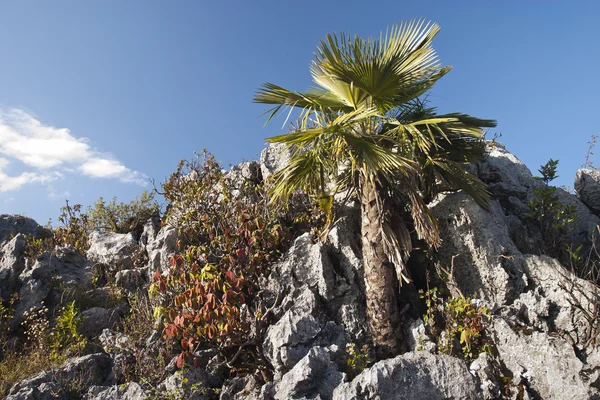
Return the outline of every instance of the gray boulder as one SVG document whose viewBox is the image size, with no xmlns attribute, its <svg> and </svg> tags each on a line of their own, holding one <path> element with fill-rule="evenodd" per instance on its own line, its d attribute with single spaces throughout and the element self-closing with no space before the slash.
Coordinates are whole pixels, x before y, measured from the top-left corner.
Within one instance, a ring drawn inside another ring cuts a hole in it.
<svg viewBox="0 0 600 400">
<path fill-rule="evenodd" d="M 228 181 L 232 188 L 232 194 L 234 198 L 240 196 L 246 185 L 255 185 L 262 181 L 262 176 L 261 167 L 259 163 L 255 161 L 251 161 L 249 162 L 244 162 L 238 165 L 232 167 L 230 171 L 225 175 L 225 179 Z"/>
<path fill-rule="evenodd" d="M 26 261 L 24 255 L 26 244 L 23 234 L 18 234 L 14 238 L 5 244 L 0 251 L 0 299 L 6 299 L 18 290 L 20 285 L 19 275 L 21 274 L 25 267 Z"/>
<path fill-rule="evenodd" d="M 34 220 L 24 216 L 16 215 L 0 214 L 0 248 L 15 236 L 20 233 L 24 235 L 31 235 L 37 238 L 47 238 L 52 237 L 52 232 L 48 229 L 41 226 Z"/>
<path fill-rule="evenodd" d="M 315 347 L 287 373 L 280 380 L 272 389 L 273 393 L 273 398 L 277 400 L 298 399 L 312 399 L 316 398 L 327 399 L 331 399 L 333 390 L 344 381 L 344 374 L 338 371 L 336 364 L 331 361 L 329 353 L 327 349 L 320 347 Z"/>
<path fill-rule="evenodd" d="M 93 307 L 82 312 L 81 314 L 84 318 L 82 325 L 79 329 L 79 333 L 89 338 L 96 338 L 102 333 L 104 329 L 115 329 L 120 321 L 120 314 L 115 310 L 111 310 L 100 307 Z"/>
<path fill-rule="evenodd" d="M 338 386 L 333 393 L 333 400 L 365 400 L 369 399 L 392 400 L 480 399 L 481 395 L 476 379 L 472 376 L 463 361 L 447 355 L 435 355 L 424 352 L 404 354 L 395 358 L 381 361 L 362 372 L 350 382 Z"/>
<path fill-rule="evenodd" d="M 135 292 L 143 289 L 147 282 L 148 275 L 147 271 L 140 269 L 128 269 L 119 271 L 115 275 L 115 282 L 116 286 L 122 288 L 126 290 L 130 293 L 137 293 Z"/>
<path fill-rule="evenodd" d="M 91 263 L 76 251 L 69 248 L 57 247 L 53 253 L 47 252 L 41 255 L 32 267 L 27 266 L 19 276 L 21 284 L 19 291 L 19 300 L 15 308 L 15 316 L 13 320 L 13 326 L 17 326 L 23 321 L 23 312 L 27 311 L 34 307 L 39 307 L 41 302 L 46 300 L 53 288 L 62 290 L 69 289 L 83 290 L 91 286 L 93 268 Z"/>
<path fill-rule="evenodd" d="M 260 161 L 260 167 L 263 179 L 267 179 L 271 175 L 275 173 L 287 165 L 292 156 L 292 152 L 286 145 L 278 143 L 272 143 L 261 152 Z"/>
<path fill-rule="evenodd" d="M 111 266 L 114 270 L 128 269 L 132 268 L 132 258 L 134 254 L 138 249 L 138 243 L 132 233 L 124 234 L 109 232 L 93 232 L 90 237 L 90 247 L 87 251 L 86 255 L 89 260 L 98 263 L 102 263 Z"/>
<path fill-rule="evenodd" d="M 581 169 L 576 172 L 574 184 L 574 188 L 579 199 L 591 210 L 596 214 L 600 214 L 600 172 L 588 169 Z"/>
<path fill-rule="evenodd" d="M 76 384 L 82 388 L 93 385 L 101 385 L 106 379 L 110 373 L 112 364 L 110 357 L 107 354 L 99 353 L 70 359 L 59 368 L 43 372 L 39 374 L 15 384 L 11 389 L 6 399 L 11 400 L 41 399 L 52 398 L 57 398 L 49 396 L 62 393 L 63 398 L 67 398 L 66 388 L 71 387 Z"/>
<path fill-rule="evenodd" d="M 148 241 L 146 248 L 149 260 L 148 262 L 147 271 L 149 280 L 151 280 L 156 270 L 160 271 L 161 273 L 168 272 L 170 265 L 169 261 L 171 256 L 176 253 L 177 238 L 178 236 L 176 228 L 166 224 L 158 233 L 154 240 Z"/>
<path fill-rule="evenodd" d="M 108 387 L 100 386 L 92 386 L 83 398 L 85 400 L 144 400 L 148 397 L 141 386 L 135 382 L 131 382 L 121 385 Z"/>
</svg>

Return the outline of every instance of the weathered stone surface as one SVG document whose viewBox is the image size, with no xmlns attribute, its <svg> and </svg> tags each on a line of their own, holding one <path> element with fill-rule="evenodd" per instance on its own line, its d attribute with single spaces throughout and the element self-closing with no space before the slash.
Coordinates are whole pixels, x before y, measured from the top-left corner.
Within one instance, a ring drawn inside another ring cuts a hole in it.
<svg viewBox="0 0 600 400">
<path fill-rule="evenodd" d="M 135 382 L 130 382 L 122 385 L 108 387 L 100 386 L 92 386 L 83 398 L 85 400 L 144 400 L 148 397 L 140 385 Z"/>
<path fill-rule="evenodd" d="M 137 291 L 142 290 L 144 286 L 147 282 L 147 272 L 143 270 L 139 269 L 128 269 L 119 271 L 115 275 L 115 282 L 116 286 L 125 289 L 131 293 L 135 293 Z"/>
<path fill-rule="evenodd" d="M 120 320 L 119 314 L 115 309 L 111 310 L 100 307 L 93 307 L 82 312 L 81 314 L 84 318 L 83 322 L 79 329 L 79 333 L 89 338 L 95 338 L 102 334 L 104 329 L 114 329 L 119 324 Z"/>
<path fill-rule="evenodd" d="M 16 215 L 0 214 L 0 248 L 15 236 L 20 233 L 24 235 L 31 235 L 37 238 L 47 238 L 52 237 L 52 232 L 48 229 L 41 226 L 34 220 L 24 216 Z"/>
<path fill-rule="evenodd" d="M 475 295 L 497 307 L 513 302 L 528 284 L 522 265 L 522 255 L 510 239 L 503 210 L 497 202 L 491 201 L 489 211 L 485 210 L 466 194 L 459 192 L 439 197 L 437 202 L 431 206 L 432 213 L 438 220 L 443 240 L 439 253 L 440 267 L 449 272 L 454 284 L 449 286 L 456 296 L 460 293 L 455 288 L 467 296 Z"/>
<path fill-rule="evenodd" d="M 0 251 L 0 298 L 6 299 L 18 290 L 20 283 L 19 276 L 25 268 L 25 260 L 24 253 L 26 245 L 25 239 L 22 234 L 17 234 L 14 238 L 5 244 Z"/>
<path fill-rule="evenodd" d="M 480 387 L 483 394 L 483 398 L 486 400 L 494 400 L 502 398 L 501 391 L 501 387 L 498 381 L 500 374 L 498 370 L 494 366 L 489 356 L 485 353 L 481 353 L 477 359 L 470 364 L 469 368 L 471 373 L 479 379 Z"/>
<path fill-rule="evenodd" d="M 230 379 L 224 383 L 219 400 L 258 400 L 265 397 L 260 397 L 260 386 L 253 375 L 247 375 L 243 377 Z"/>
<path fill-rule="evenodd" d="M 238 165 L 232 167 L 230 171 L 225 176 L 232 188 L 232 195 L 234 198 L 239 197 L 246 185 L 255 185 L 262 181 L 262 176 L 261 167 L 259 163 L 255 161 L 251 161 L 249 162 L 244 162 Z"/>
<path fill-rule="evenodd" d="M 263 352 L 265 356 L 277 370 L 289 369 L 294 365 L 308 353 L 311 341 L 321 332 L 321 324 L 314 316 L 317 312 L 317 300 L 313 292 L 306 288 L 295 298 L 294 305 L 274 324 L 268 328 L 263 345 Z"/>
<path fill-rule="evenodd" d="M 23 312 L 27 311 L 34 307 L 39 307 L 41 302 L 45 301 L 53 288 L 75 288 L 79 290 L 84 290 L 91 286 L 92 274 L 92 265 L 86 258 L 70 248 L 57 247 L 52 253 L 48 252 L 41 255 L 32 267 L 27 266 L 20 275 L 21 286 L 19 292 L 19 300 L 15 308 L 15 316 L 12 321 L 15 328 L 23 321 Z"/>
<path fill-rule="evenodd" d="M 260 161 L 260 166 L 263 179 L 267 179 L 271 175 L 283 168 L 288 163 L 292 156 L 292 152 L 286 145 L 278 143 L 272 143 L 261 152 Z"/>
<path fill-rule="evenodd" d="M 132 233 L 124 234 L 109 232 L 93 232 L 90 237 L 90 246 L 86 254 L 88 259 L 95 262 L 106 264 L 117 270 L 132 268 L 132 259 L 133 255 L 138 248 L 137 241 Z"/>
<path fill-rule="evenodd" d="M 512 373 L 514 377 L 513 381 L 518 383 L 523 377 L 527 383 L 527 389 L 543 399 L 586 399 L 598 394 L 598 390 L 591 385 L 598 377 L 596 372 L 592 381 L 586 377 L 584 365 L 575 353 L 573 347 L 565 341 L 537 331 L 520 333 L 512 327 L 502 317 L 494 320 L 492 331 L 494 340 L 500 357 L 506 366 Z"/>
<path fill-rule="evenodd" d="M 275 385 L 273 390 L 275 399 L 279 400 L 309 398 L 315 398 L 330 399 L 334 390 L 344 379 L 344 375 L 338 371 L 336 364 L 331 361 L 328 351 L 321 347 L 315 347 L 287 373 L 283 375 L 280 381 Z"/>
<path fill-rule="evenodd" d="M 82 387 L 93 385 L 101 385 L 106 379 L 110 373 L 112 363 L 110 357 L 106 354 L 100 353 L 70 359 L 62 366 L 56 369 L 46 371 L 18 383 L 12 387 L 6 399 L 14 400 L 44 398 L 53 391 L 59 391 L 70 384 L 78 382 Z"/>
<path fill-rule="evenodd" d="M 426 331 L 425 326 L 422 320 L 418 319 L 410 322 L 406 324 L 405 331 L 405 338 L 407 346 L 410 351 L 421 351 L 434 352 L 436 349 L 436 345 L 427 334 Z"/>
<path fill-rule="evenodd" d="M 581 169 L 576 172 L 574 184 L 574 188 L 579 199 L 592 211 L 598 215 L 600 212 L 600 172 L 588 169 Z"/>
<path fill-rule="evenodd" d="M 361 373 L 350 382 L 342 384 L 335 389 L 333 395 L 333 400 L 364 400 L 368 399 L 393 400 L 478 399 L 482 398 L 475 378 L 471 375 L 464 362 L 456 358 L 444 355 L 435 355 L 424 352 L 404 354 L 395 358 L 381 361 Z"/>
<path fill-rule="evenodd" d="M 170 257 L 176 252 L 177 234 L 177 229 L 169 225 L 165 225 L 158 233 L 154 240 L 148 242 L 146 249 L 149 259 L 147 270 L 149 281 L 151 279 L 155 271 L 167 272 L 170 266 L 169 261 Z"/>
</svg>

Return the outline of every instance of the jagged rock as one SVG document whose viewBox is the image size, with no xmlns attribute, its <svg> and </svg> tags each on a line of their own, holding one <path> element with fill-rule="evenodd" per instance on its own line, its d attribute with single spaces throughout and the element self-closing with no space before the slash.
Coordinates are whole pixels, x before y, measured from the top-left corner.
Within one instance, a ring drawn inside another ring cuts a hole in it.
<svg viewBox="0 0 600 400">
<path fill-rule="evenodd" d="M 0 251 L 0 299 L 6 299 L 18 290 L 20 283 L 19 276 L 25 268 L 25 260 L 24 253 L 26 246 L 25 237 L 21 234 L 17 234 L 14 238 L 4 245 Z"/>
<path fill-rule="evenodd" d="M 534 190 L 545 185 L 542 181 L 534 178 L 528 168 L 515 156 L 507 151 L 501 143 L 488 144 L 486 159 L 478 165 L 478 177 L 484 181 L 509 215 L 515 215 L 521 219 L 523 230 L 529 237 L 522 238 L 516 243 L 522 251 L 541 254 L 547 245 L 547 240 L 531 220 L 526 218 L 524 214 L 530 211 L 528 202 L 536 198 Z M 575 223 L 571 225 L 567 236 L 574 250 L 582 245 L 582 254 L 587 254 L 591 249 L 591 238 L 597 234 L 597 227 L 600 223 L 600 218 L 592 213 L 577 197 L 558 187 L 555 194 L 559 201 L 566 206 L 574 206 Z M 513 231 L 518 227 L 513 224 Z"/>
<path fill-rule="evenodd" d="M 496 201 L 490 202 L 490 210 L 486 211 L 465 193 L 460 192 L 441 196 L 431 205 L 432 214 L 437 218 L 443 240 L 439 253 L 439 267 L 447 271 L 453 281 L 449 288 L 456 295 L 463 294 L 467 296 L 475 295 L 496 307 L 512 303 L 528 284 L 522 265 L 522 255 L 510 239 L 503 210 Z"/>
<path fill-rule="evenodd" d="M 41 255 L 32 267 L 27 266 L 20 275 L 19 279 L 22 283 L 19 292 L 19 300 L 15 308 L 15 315 L 12 322 L 15 327 L 23 321 L 23 313 L 34 307 L 39 307 L 42 301 L 45 301 L 53 288 L 65 289 L 70 288 L 76 288 L 81 291 L 91 286 L 92 274 L 92 264 L 77 252 L 69 248 L 57 247 L 52 253 L 48 252 Z"/>
<path fill-rule="evenodd" d="M 426 331 L 425 326 L 422 320 L 418 318 L 418 320 L 411 321 L 407 324 L 405 328 L 405 337 L 407 348 L 411 351 L 421 351 L 434 352 L 436 349 L 436 345 L 427 334 Z"/>
<path fill-rule="evenodd" d="M 112 386 L 108 388 L 103 386 L 92 386 L 83 398 L 85 400 L 144 400 L 148 397 L 141 386 L 135 382 L 130 382 L 123 385 Z"/>
<path fill-rule="evenodd" d="M 238 165 L 232 167 L 230 171 L 224 176 L 229 182 L 232 188 L 232 195 L 234 198 L 239 197 L 246 185 L 255 185 L 262 181 L 262 176 L 261 167 L 259 163 L 255 161 L 248 162 L 244 162 Z"/>
<path fill-rule="evenodd" d="M 476 360 L 472 362 L 469 368 L 472 374 L 479 379 L 480 388 L 483 394 L 483 398 L 486 400 L 494 400 L 502 398 L 500 389 L 500 385 L 498 381 L 499 373 L 486 353 L 481 353 Z"/>
<path fill-rule="evenodd" d="M 523 378 L 526 382 L 527 389 L 533 397 L 545 399 L 587 399 L 598 395 L 598 389 L 591 385 L 598 377 L 597 370 L 593 375 L 593 379 L 586 377 L 584 364 L 577 356 L 572 346 L 565 341 L 548 335 L 544 333 L 534 331 L 530 332 L 526 331 L 519 332 L 510 326 L 508 322 L 501 318 L 494 319 L 492 330 L 494 341 L 500 357 L 505 365 L 514 374 L 513 382 L 517 383 Z"/>
<path fill-rule="evenodd" d="M 326 300 L 330 300 L 343 294 L 348 288 L 345 281 L 336 273 L 329 258 L 324 243 L 313 243 L 310 234 L 306 233 L 296 239 L 284 260 L 273 268 L 269 280 L 270 287 L 274 293 L 291 293 L 297 288 L 307 286 Z"/>
<path fill-rule="evenodd" d="M 317 311 L 317 300 L 313 292 L 306 287 L 295 299 L 294 305 L 288 310 L 284 314 L 277 322 L 268 328 L 263 345 L 263 352 L 265 356 L 277 370 L 289 369 L 307 354 L 310 348 L 310 342 L 321 332 L 321 323 L 313 316 Z"/>
<path fill-rule="evenodd" d="M 272 143 L 261 152 L 260 161 L 260 166 L 263 179 L 267 179 L 271 175 L 283 168 L 288 163 L 292 156 L 292 152 L 286 145 L 278 143 Z"/>
<path fill-rule="evenodd" d="M 330 399 L 335 388 L 344 381 L 344 374 L 338 371 L 337 366 L 332 362 L 328 351 L 321 347 L 315 347 L 287 373 L 281 377 L 281 380 L 273 387 L 274 399 L 278 400 L 312 398 Z"/>
<path fill-rule="evenodd" d="M 99 341 L 103 347 L 104 351 L 112 355 L 121 354 L 129 354 L 133 352 L 131 340 L 127 336 L 122 333 L 110 330 L 111 329 L 104 329 L 99 337 Z"/>
<path fill-rule="evenodd" d="M 148 278 L 151 279 L 155 271 L 167 272 L 170 266 L 169 261 L 170 257 L 176 252 L 177 236 L 177 229 L 166 224 L 158 233 L 154 240 L 148 242 L 146 249 L 149 259 L 147 270 L 148 270 Z"/>
<path fill-rule="evenodd" d="M 141 290 L 147 282 L 147 272 L 139 269 L 128 269 L 119 271 L 115 275 L 115 282 L 116 286 L 124 289 L 132 293 Z"/>
<path fill-rule="evenodd" d="M 0 216 L 0 248 L 15 236 L 20 233 L 24 235 L 31 235 L 37 238 L 48 238 L 52 237 L 52 232 L 48 229 L 41 226 L 34 220 L 25 216 L 2 214 Z"/>
<path fill-rule="evenodd" d="M 102 385 L 110 373 L 112 363 L 110 357 L 106 354 L 100 353 L 70 359 L 59 368 L 44 372 L 22 381 L 14 385 L 6 398 L 8 400 L 21 400 L 43 398 L 47 398 L 52 393 L 58 393 L 63 392 L 63 396 L 66 396 L 64 389 L 70 385 L 76 384 L 84 388 L 91 385 Z"/>
<path fill-rule="evenodd" d="M 79 329 L 79 333 L 89 338 L 95 338 L 102 334 L 104 329 L 113 329 L 120 323 L 120 317 L 117 311 L 99 307 L 94 307 L 82 312 L 81 314 L 84 318 L 82 325 Z"/>
<path fill-rule="evenodd" d="M 574 184 L 574 188 L 579 199 L 596 214 L 600 214 L 600 172 L 588 169 L 581 169 L 576 172 Z"/>
<path fill-rule="evenodd" d="M 247 376 L 230 379 L 223 384 L 223 386 L 219 400 L 258 400 L 265 397 L 260 397 L 260 392 L 259 385 L 253 375 L 245 375 Z"/>
<path fill-rule="evenodd" d="M 109 265 L 115 270 L 128 269 L 132 267 L 132 258 L 138 247 L 137 241 L 132 233 L 124 234 L 109 232 L 93 232 L 89 238 L 90 246 L 86 254 L 88 259 L 97 263 L 101 263 Z"/>
<path fill-rule="evenodd" d="M 142 233 L 140 236 L 139 243 L 144 246 L 153 241 L 154 241 L 159 232 L 161 228 L 161 224 L 160 217 L 158 216 L 149 219 L 144 225 Z"/>
<path fill-rule="evenodd" d="M 381 361 L 362 372 L 350 382 L 342 384 L 335 389 L 333 395 L 333 400 L 364 400 L 369 399 L 392 400 L 411 400 L 462 399 L 479 399 L 481 395 L 474 378 L 470 373 L 463 361 L 446 355 L 435 355 L 424 352 L 404 354 L 395 358 Z"/>
</svg>

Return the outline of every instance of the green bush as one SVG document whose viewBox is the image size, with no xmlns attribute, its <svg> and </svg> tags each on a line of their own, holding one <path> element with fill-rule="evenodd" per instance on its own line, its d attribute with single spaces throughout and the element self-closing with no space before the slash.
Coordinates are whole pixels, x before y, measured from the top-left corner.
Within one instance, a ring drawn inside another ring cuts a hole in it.
<svg viewBox="0 0 600 400">
<path fill-rule="evenodd" d="M 91 230 L 107 231 L 119 233 L 124 233 L 135 232 L 140 235 L 145 223 L 154 216 L 158 216 L 159 212 L 159 208 L 158 204 L 154 199 L 154 193 L 145 190 L 141 195 L 129 203 L 118 202 L 115 196 L 111 202 L 105 202 L 102 197 L 95 201 L 93 206 L 88 208 L 87 212 L 89 220 Z"/>
</svg>

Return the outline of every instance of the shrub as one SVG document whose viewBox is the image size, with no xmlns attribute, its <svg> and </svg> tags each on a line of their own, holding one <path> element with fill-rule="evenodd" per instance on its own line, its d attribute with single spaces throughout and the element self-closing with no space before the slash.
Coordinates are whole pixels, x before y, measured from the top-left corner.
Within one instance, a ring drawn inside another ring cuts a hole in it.
<svg viewBox="0 0 600 400">
<path fill-rule="evenodd" d="M 177 364 L 179 368 L 193 362 L 193 352 L 204 347 L 217 347 L 225 354 L 234 352 L 242 346 L 250 344 L 260 346 L 256 337 L 261 329 L 250 330 L 251 324 L 264 322 L 266 310 L 258 303 L 259 282 L 267 276 L 270 266 L 280 255 L 298 231 L 306 228 L 319 219 L 319 214 L 306 207 L 293 213 L 269 205 L 265 190 L 259 185 L 246 185 L 241 190 L 228 180 L 215 158 L 206 151 L 191 162 L 182 161 L 177 170 L 163 186 L 165 198 L 170 202 L 165 221 L 176 227 L 179 233 L 178 247 L 181 253 L 171 258 L 170 272 L 166 277 L 157 271 L 149 291 L 151 297 L 159 296 L 163 304 L 155 309 L 155 316 L 165 320 L 164 334 L 167 339 L 176 343 L 182 349 Z M 246 348 L 241 357 L 239 352 L 232 358 L 251 367 L 261 358 L 260 349 L 255 353 Z"/>
<path fill-rule="evenodd" d="M 93 206 L 88 208 L 87 215 L 88 215 L 91 229 L 95 230 L 122 233 L 136 232 L 138 235 L 142 232 L 144 224 L 152 217 L 159 214 L 159 207 L 154 198 L 154 193 L 145 190 L 141 195 L 129 203 L 118 202 L 115 196 L 112 201 L 107 203 L 102 197 L 95 201 Z"/>
<path fill-rule="evenodd" d="M 66 205 L 61 208 L 61 213 L 58 218 L 62 226 L 57 227 L 54 231 L 54 239 L 56 245 L 67 246 L 77 250 L 83 254 L 89 247 L 89 240 L 90 222 L 87 214 L 83 212 L 81 204 L 76 204 L 71 207 L 66 200 Z"/>
<path fill-rule="evenodd" d="M 439 296 L 436 287 L 425 292 L 421 291 L 421 298 L 425 299 L 427 311 L 423 318 L 426 325 L 437 341 L 438 351 L 444 354 L 456 354 L 455 348 L 460 348 L 462 356 L 468 360 L 475 359 L 481 352 L 491 353 L 493 349 L 493 342 L 487 336 L 485 330 L 485 324 L 489 321 L 491 313 L 489 308 L 482 306 L 481 301 L 477 299 L 468 297 L 458 297 L 446 300 Z"/>
</svg>

